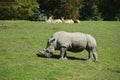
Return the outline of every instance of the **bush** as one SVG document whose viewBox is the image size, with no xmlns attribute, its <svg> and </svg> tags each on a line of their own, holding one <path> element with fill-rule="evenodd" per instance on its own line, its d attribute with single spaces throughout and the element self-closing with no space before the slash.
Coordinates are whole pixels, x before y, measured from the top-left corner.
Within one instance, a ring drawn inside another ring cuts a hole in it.
<svg viewBox="0 0 120 80">
<path fill-rule="evenodd" d="M 120 11 L 116 14 L 115 19 L 116 21 L 120 21 Z"/>
<path fill-rule="evenodd" d="M 44 21 L 45 19 L 45 15 L 44 11 L 38 10 L 40 9 L 35 9 L 34 11 L 34 15 L 33 16 L 29 18 L 29 20 L 34 21 Z"/>
<path fill-rule="evenodd" d="M 28 19 L 29 17 L 34 15 L 34 14 L 33 10 L 37 8 L 39 8 L 39 6 L 36 0 L 25 0 L 27 1 L 21 0 L 11 0 L 7 1 L 0 1 L 0 17 L 1 15 L 0 19 L 2 20 L 6 20 L 7 19 L 8 20 L 15 19 L 13 20 L 18 19 Z"/>
</svg>

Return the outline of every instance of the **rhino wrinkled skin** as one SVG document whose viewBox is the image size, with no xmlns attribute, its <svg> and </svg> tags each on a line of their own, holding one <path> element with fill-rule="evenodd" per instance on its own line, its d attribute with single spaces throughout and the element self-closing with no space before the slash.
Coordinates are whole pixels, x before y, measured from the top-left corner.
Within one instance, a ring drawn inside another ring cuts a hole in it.
<svg viewBox="0 0 120 80">
<path fill-rule="evenodd" d="M 84 50 L 87 50 L 88 54 L 88 59 L 90 62 L 93 58 L 95 60 L 93 61 L 98 61 L 98 59 L 96 49 L 97 46 L 96 41 L 94 37 L 88 34 L 83 33 L 79 32 L 69 33 L 70 32 L 61 31 L 54 33 L 48 41 L 45 49 L 44 49 L 37 54 L 40 55 L 47 57 L 51 57 L 53 54 L 55 50 L 60 50 L 60 59 L 67 59 L 67 51 L 76 52 L 80 52 Z"/>
</svg>

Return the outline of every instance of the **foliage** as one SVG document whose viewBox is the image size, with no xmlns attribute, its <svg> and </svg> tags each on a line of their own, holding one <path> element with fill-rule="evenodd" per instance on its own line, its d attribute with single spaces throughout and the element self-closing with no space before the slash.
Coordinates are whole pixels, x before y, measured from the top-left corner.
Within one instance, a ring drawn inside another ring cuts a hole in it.
<svg viewBox="0 0 120 80">
<path fill-rule="evenodd" d="M 80 9 L 80 14 L 81 14 L 80 18 L 84 20 L 102 20 L 101 15 L 101 14 L 98 7 L 99 1 L 97 0 L 85 0 L 83 5 Z"/>
<path fill-rule="evenodd" d="M 79 17 L 79 13 L 77 12 L 79 12 L 78 7 L 82 1 L 83 0 L 39 0 L 40 5 L 40 9 L 45 10 L 46 14 L 49 16 L 53 15 L 55 18 L 61 18 L 62 17 L 70 19 L 70 18 L 75 19 Z"/>
<path fill-rule="evenodd" d="M 114 20 L 119 21 L 120 21 L 120 9 L 116 14 L 115 18 L 114 19 Z"/>
<path fill-rule="evenodd" d="M 34 21 L 44 21 L 45 20 L 45 16 L 46 16 L 44 12 L 44 11 L 38 9 L 34 9 L 36 10 L 32 10 L 34 11 L 34 15 L 29 18 L 29 20 Z"/>
<path fill-rule="evenodd" d="M 100 11 L 102 14 L 102 18 L 103 16 L 104 20 L 120 20 L 120 0 L 99 0 L 100 4 L 99 5 Z"/>
<path fill-rule="evenodd" d="M 9 1 L 5 0 L 1 0 L 0 3 L 0 17 L 1 15 L 0 19 L 11 19 L 9 20 L 14 19 L 27 19 L 34 14 L 33 10 L 39 7 L 37 2 L 34 0 L 7 0 Z"/>
<path fill-rule="evenodd" d="M 76 18 L 80 18 L 82 20 L 120 20 L 120 8 L 119 10 L 120 1 L 118 0 L 38 0 L 38 1 L 40 5 L 40 9 L 45 10 L 45 11 L 48 16 L 53 15 L 58 18 L 63 17 L 68 18 L 72 18 L 72 19 Z"/>
<path fill-rule="evenodd" d="M 120 53 L 120 42 L 119 44 L 120 36 L 120 27 L 120 22 L 115 22 L 109 21 L 111 22 L 105 21 L 83 21 L 82 20 L 80 24 L 51 24 L 39 22 L 29 21 L 0 21 L 0 79 L 3 80 L 120 80 Z M 85 51 L 81 53 L 76 53 L 68 52 L 68 60 L 59 60 L 59 53 L 57 50 L 55 53 L 56 56 L 52 58 L 47 58 L 37 57 L 36 54 L 39 51 L 37 50 L 41 50 L 46 47 L 45 46 L 47 41 L 54 32 L 62 30 L 72 32 L 78 31 L 86 33 L 88 33 L 94 36 L 97 41 L 98 48 L 97 46 L 99 60 L 97 63 L 85 61 L 82 59 L 87 59 L 88 55 L 86 51 Z"/>
<path fill-rule="evenodd" d="M 25 19 L 36 20 L 40 20 L 44 17 L 41 16 L 47 15 L 48 17 L 51 16 L 55 16 L 52 18 L 59 18 L 63 17 L 67 19 L 72 19 L 89 20 L 120 20 L 120 10 L 119 6 L 120 4 L 120 0 L 0 0 L 0 20 L 4 20 L 9 19 L 7 20 Z M 44 11 L 45 14 L 41 13 L 41 11 Z M 39 10 L 37 13 L 36 10 Z"/>
</svg>

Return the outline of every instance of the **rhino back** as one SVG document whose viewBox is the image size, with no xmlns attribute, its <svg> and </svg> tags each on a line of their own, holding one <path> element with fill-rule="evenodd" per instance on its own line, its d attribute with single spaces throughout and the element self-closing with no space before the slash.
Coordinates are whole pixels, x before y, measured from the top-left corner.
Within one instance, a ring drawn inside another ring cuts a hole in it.
<svg viewBox="0 0 120 80">
<path fill-rule="evenodd" d="M 77 32 L 75 33 L 70 33 L 62 31 L 58 32 L 54 33 L 56 34 L 52 34 L 54 35 L 52 36 L 56 38 L 59 45 L 59 46 L 63 46 L 68 48 L 68 50 L 72 51 L 77 52 L 86 48 L 87 43 L 86 36 L 84 33 Z"/>
</svg>

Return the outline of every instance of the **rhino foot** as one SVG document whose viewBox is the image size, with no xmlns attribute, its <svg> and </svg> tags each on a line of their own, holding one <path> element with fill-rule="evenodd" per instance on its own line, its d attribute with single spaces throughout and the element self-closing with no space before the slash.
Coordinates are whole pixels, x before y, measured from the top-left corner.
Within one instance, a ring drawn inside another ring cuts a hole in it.
<svg viewBox="0 0 120 80">
<path fill-rule="evenodd" d="M 65 60 L 67 60 L 67 57 L 64 57 Z"/>
<path fill-rule="evenodd" d="M 59 60 L 67 60 L 67 57 L 63 57 L 65 58 L 59 58 Z"/>
</svg>

